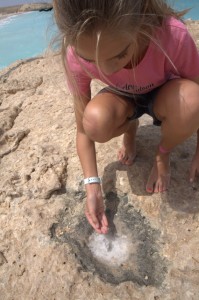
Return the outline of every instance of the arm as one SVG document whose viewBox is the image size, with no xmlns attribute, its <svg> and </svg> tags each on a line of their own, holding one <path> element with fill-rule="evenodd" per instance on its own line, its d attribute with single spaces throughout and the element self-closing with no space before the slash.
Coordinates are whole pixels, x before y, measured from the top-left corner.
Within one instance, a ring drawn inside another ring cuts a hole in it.
<svg viewBox="0 0 199 300">
<path fill-rule="evenodd" d="M 194 181 L 196 174 L 199 174 L 199 129 L 198 127 L 197 134 L 197 141 L 196 150 L 194 155 L 192 161 L 190 169 L 190 182 L 192 183 Z M 199 83 L 199 77 L 198 77 L 193 80 L 193 81 L 197 83 L 198 85 Z"/>
<path fill-rule="evenodd" d="M 197 140 L 196 153 L 198 153 L 198 157 L 199 155 L 199 129 L 198 127 L 197 134 Z M 199 86 L 199 77 L 196 77 L 193 81 L 197 83 Z"/>
<path fill-rule="evenodd" d="M 69 90 L 73 93 L 74 101 L 74 106 L 77 128 L 76 141 L 77 151 L 80 161 L 83 170 L 84 178 L 93 177 L 98 177 L 96 158 L 95 145 L 93 141 L 89 139 L 84 130 L 83 125 L 83 118 L 84 110 L 91 98 L 90 92 L 83 96 L 84 95 L 79 96 L 78 94 L 82 91 L 89 91 L 90 89 L 91 78 L 85 70 L 88 66 L 83 67 L 79 60 L 78 60 L 73 47 L 68 47 L 66 55 L 66 77 L 68 84 Z M 98 183 L 94 183 L 85 185 L 86 189 L 86 209 L 85 213 L 88 220 L 92 227 L 99 233 L 106 233 L 108 230 L 108 224 L 106 216 L 105 217 L 103 198 L 102 199 L 101 185 Z"/>
<path fill-rule="evenodd" d="M 193 183 L 195 178 L 198 173 L 199 175 L 199 128 L 197 131 L 197 143 L 196 150 L 191 163 L 190 172 L 190 177 L 189 179 L 191 183 Z"/>
<path fill-rule="evenodd" d="M 199 128 L 197 131 L 197 141 L 196 152 L 198 155 L 199 157 Z"/>
<path fill-rule="evenodd" d="M 75 112 L 77 127 L 77 134 L 76 138 L 77 152 L 79 157 L 83 172 L 84 178 L 91 177 L 97 177 L 98 175 L 96 158 L 95 145 L 93 141 L 89 139 L 84 130 L 82 122 L 83 116 L 83 112 L 90 98 L 88 97 L 82 97 L 81 100 L 76 99 L 75 101 L 81 101 L 82 104 L 83 105 L 81 110 L 76 107 Z M 99 233 L 107 233 L 108 229 L 108 224 L 107 219 L 104 212 L 104 207 L 101 189 L 101 185 L 98 183 L 94 183 L 85 185 L 86 189 L 87 198 L 86 203 L 86 209 L 85 213 L 88 220 L 92 227 Z"/>
<path fill-rule="evenodd" d="M 199 155 L 199 129 L 198 127 L 197 134 L 197 140 L 196 153 L 198 153 L 198 157 Z M 194 79 L 194 83 L 195 81 L 199 86 L 199 77 L 198 77 Z"/>
</svg>

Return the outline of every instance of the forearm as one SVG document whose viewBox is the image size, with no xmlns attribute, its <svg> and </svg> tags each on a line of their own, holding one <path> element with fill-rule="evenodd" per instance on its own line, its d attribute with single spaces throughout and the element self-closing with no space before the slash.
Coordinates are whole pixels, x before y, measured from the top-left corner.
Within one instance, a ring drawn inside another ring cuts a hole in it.
<svg viewBox="0 0 199 300">
<path fill-rule="evenodd" d="M 82 97 L 79 102 L 81 106 L 75 105 L 75 112 L 77 128 L 76 143 L 77 149 L 77 153 L 79 157 L 83 172 L 84 178 L 93 177 L 98 177 L 97 164 L 96 157 L 95 144 L 86 134 L 83 126 L 84 110 L 89 101 L 90 98 L 89 95 L 86 97 Z M 98 233 L 103 234 L 108 233 L 108 222 L 104 210 L 104 203 L 102 195 L 101 185 L 98 181 L 94 183 L 85 185 L 86 193 L 86 198 L 85 213 L 88 220 L 91 225 Z M 74 99 L 77 101 L 79 99 Z"/>
<path fill-rule="evenodd" d="M 196 148 L 196 152 L 199 156 L 199 128 L 197 131 L 197 143 Z"/>
<path fill-rule="evenodd" d="M 85 213 L 88 220 L 92 227 L 100 234 L 104 234 L 108 232 L 108 222 L 104 210 L 104 206 L 101 188 L 101 185 L 98 183 L 93 183 L 91 184 L 86 184 L 85 189 L 86 187 L 86 198 Z M 78 154 L 82 167 L 84 175 L 84 178 L 90 177 L 94 177 L 98 176 L 97 169 L 96 157 L 95 146 L 94 142 L 89 139 L 84 132 L 80 131 L 77 134 L 77 150 Z"/>
<path fill-rule="evenodd" d="M 77 136 L 76 142 L 77 148 L 77 152 L 79 157 L 83 172 L 84 176 L 84 178 L 96 176 L 98 176 L 97 166 L 96 159 L 95 145 L 93 141 L 92 141 L 87 137 L 85 133 L 77 131 Z"/>
<path fill-rule="evenodd" d="M 199 128 L 197 131 L 197 139 L 196 152 L 195 152 L 198 157 L 199 155 Z M 196 82 L 199 86 L 199 76 L 192 81 Z"/>
</svg>

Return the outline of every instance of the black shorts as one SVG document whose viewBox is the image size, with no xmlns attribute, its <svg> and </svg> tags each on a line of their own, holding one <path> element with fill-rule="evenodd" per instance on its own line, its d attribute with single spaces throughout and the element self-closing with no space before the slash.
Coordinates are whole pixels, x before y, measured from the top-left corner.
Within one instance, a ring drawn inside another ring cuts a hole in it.
<svg viewBox="0 0 199 300">
<path fill-rule="evenodd" d="M 129 101 L 130 99 L 131 103 L 133 100 L 135 110 L 134 114 L 130 117 L 129 116 L 129 120 L 134 120 L 140 118 L 143 114 L 147 114 L 151 116 L 153 119 L 153 124 L 157 126 L 160 126 L 162 121 L 158 120 L 153 111 L 153 107 L 156 96 L 161 86 L 157 88 L 156 88 L 149 92 L 144 94 L 133 94 L 126 92 L 118 93 L 118 95 L 116 90 L 115 92 L 116 94 Z M 112 88 L 103 88 L 99 93 L 107 92 L 111 92 L 114 93 L 114 89 Z"/>
</svg>

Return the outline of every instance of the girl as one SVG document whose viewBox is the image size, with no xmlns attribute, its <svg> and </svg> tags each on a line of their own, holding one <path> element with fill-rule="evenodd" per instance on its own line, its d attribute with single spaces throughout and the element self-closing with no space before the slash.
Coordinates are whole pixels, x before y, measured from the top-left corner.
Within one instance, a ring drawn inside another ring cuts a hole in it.
<svg viewBox="0 0 199 300">
<path fill-rule="evenodd" d="M 155 125 L 161 125 L 162 136 L 156 151 L 153 167 L 145 189 L 150 193 L 164 192 L 168 188 L 170 175 L 169 158 L 171 150 L 191 136 L 196 130 L 198 140 L 195 154 L 193 158 L 190 170 L 190 181 L 194 180 L 196 174 L 199 170 L 199 54 L 193 41 L 185 26 L 180 20 L 185 12 L 175 12 L 164 0 L 54 0 L 54 6 L 56 22 L 63 36 L 62 50 L 64 64 L 70 89 L 74 97 L 74 103 L 77 126 L 77 150 L 83 170 L 87 195 L 86 208 L 86 215 L 89 222 L 98 233 L 108 233 L 108 224 L 104 209 L 100 181 L 97 170 L 95 147 L 95 141 L 104 143 L 112 138 L 123 134 L 123 145 L 118 154 L 119 160 L 126 165 L 131 165 L 136 155 L 135 137 L 138 124 L 138 119 L 142 114 L 146 113 L 152 116 Z M 108 86 L 91 99 L 90 84 L 93 78 L 99 79 Z"/>
</svg>

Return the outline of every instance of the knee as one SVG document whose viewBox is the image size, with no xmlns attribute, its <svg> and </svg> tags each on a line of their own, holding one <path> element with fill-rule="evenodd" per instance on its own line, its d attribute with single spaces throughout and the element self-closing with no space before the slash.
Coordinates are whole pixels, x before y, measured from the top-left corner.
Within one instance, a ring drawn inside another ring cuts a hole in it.
<svg viewBox="0 0 199 300">
<path fill-rule="evenodd" d="M 163 87 L 158 96 L 156 104 L 158 104 L 154 107 L 156 114 L 161 116 L 162 120 L 176 126 L 181 130 L 188 131 L 193 130 L 199 127 L 199 85 L 192 81 L 184 79 L 177 79 L 168 83 Z"/>
<path fill-rule="evenodd" d="M 184 80 L 184 84 L 183 84 L 179 94 L 179 104 L 177 104 L 176 109 L 179 120 L 184 126 L 184 130 L 194 129 L 198 128 L 199 124 L 199 85 L 192 81 L 186 80 Z"/>
<path fill-rule="evenodd" d="M 85 132 L 90 139 L 97 142 L 102 143 L 106 142 L 112 138 L 111 118 L 111 114 L 107 110 L 107 109 L 102 106 L 98 105 L 97 105 L 93 101 L 89 102 L 84 112 L 83 119 L 83 127 Z"/>
</svg>

